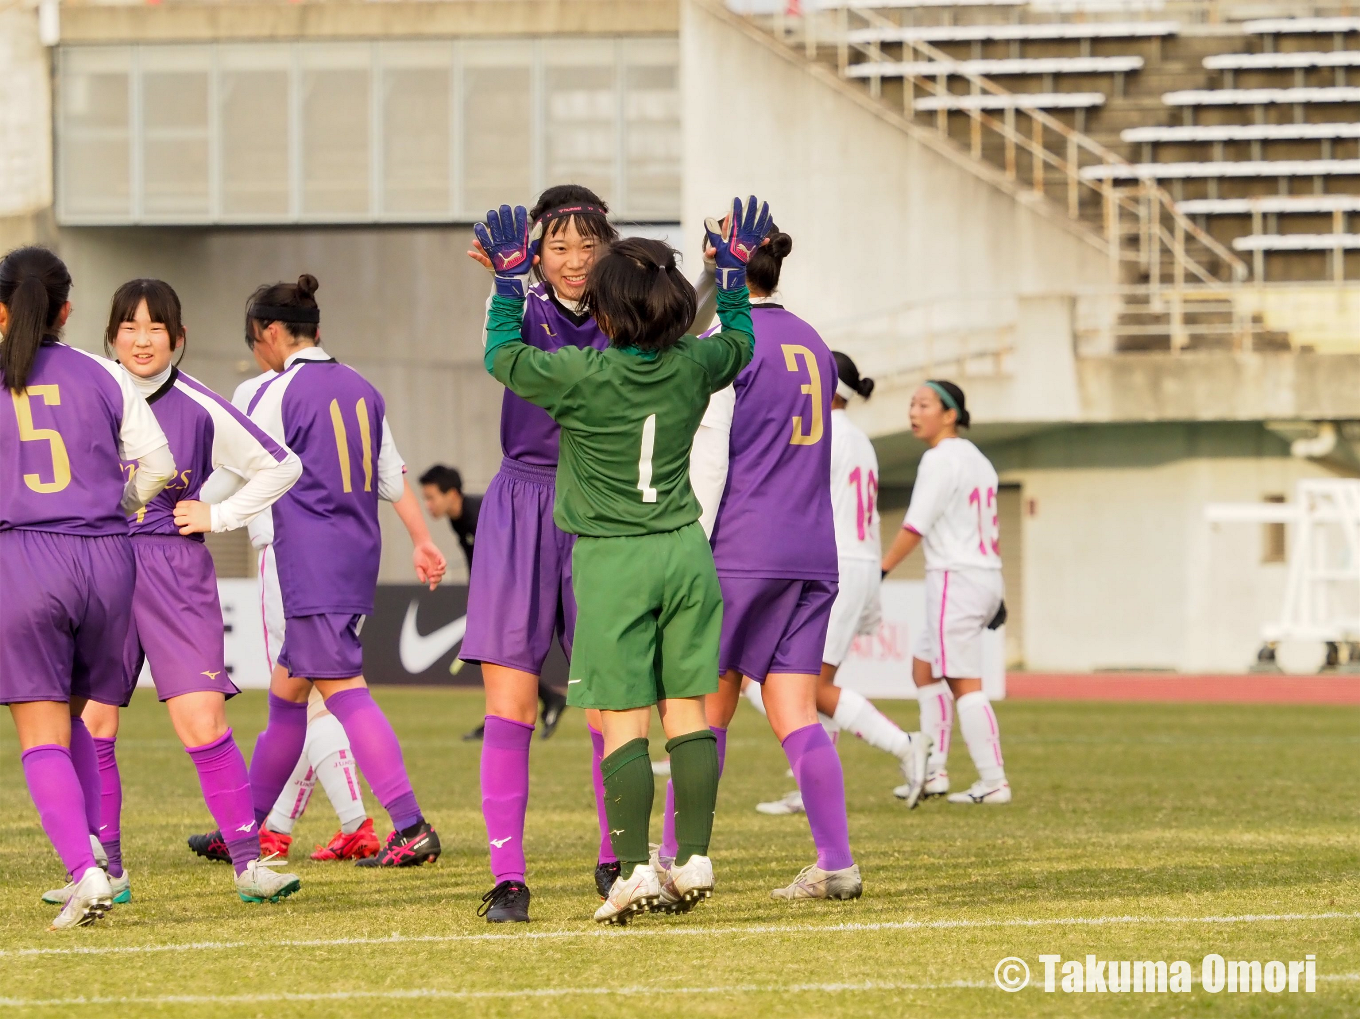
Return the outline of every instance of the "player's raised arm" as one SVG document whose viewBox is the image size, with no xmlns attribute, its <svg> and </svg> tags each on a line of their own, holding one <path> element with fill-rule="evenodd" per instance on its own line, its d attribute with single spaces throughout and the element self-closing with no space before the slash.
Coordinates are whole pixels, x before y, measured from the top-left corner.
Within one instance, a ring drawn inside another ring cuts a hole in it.
<svg viewBox="0 0 1360 1019">
<path fill-rule="evenodd" d="M 560 396 L 583 378 L 587 369 L 584 354 L 575 347 L 549 353 L 524 343 L 522 335 L 526 280 L 535 258 L 539 241 L 531 232 L 526 208 L 503 206 L 498 210 L 488 211 L 487 222 L 474 225 L 477 240 L 495 267 L 495 292 L 491 299 L 486 321 L 484 363 L 489 373 L 514 393 L 552 413 Z"/>
<path fill-rule="evenodd" d="M 749 293 L 746 283 L 746 268 L 751 256 L 760 246 L 769 230 L 770 214 L 768 205 L 751 196 L 744 205 L 738 197 L 733 199 L 731 214 L 722 221 L 708 219 L 705 223 L 709 245 L 714 251 L 717 310 L 722 330 L 692 348 L 696 355 L 708 368 L 713 392 L 725 388 L 750 361 L 754 350 L 754 330 L 751 319 Z"/>
</svg>

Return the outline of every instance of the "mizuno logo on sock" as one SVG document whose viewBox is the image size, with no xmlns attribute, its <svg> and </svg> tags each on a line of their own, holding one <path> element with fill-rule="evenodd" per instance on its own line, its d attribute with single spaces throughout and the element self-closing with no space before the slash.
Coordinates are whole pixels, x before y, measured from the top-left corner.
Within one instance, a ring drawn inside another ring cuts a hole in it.
<svg viewBox="0 0 1360 1019">
<path fill-rule="evenodd" d="M 255 826 L 255 822 L 251 821 L 247 825 L 239 826 L 236 830 L 243 833 L 249 834 Z"/>
<path fill-rule="evenodd" d="M 488 843 L 498 849 L 502 848 L 507 842 L 511 840 L 512 836 L 508 836 L 498 839 L 490 839 Z"/>
<path fill-rule="evenodd" d="M 611 830 L 609 834 L 611 836 L 623 834 L 625 830 L 623 829 L 619 829 L 617 830 Z"/>
</svg>

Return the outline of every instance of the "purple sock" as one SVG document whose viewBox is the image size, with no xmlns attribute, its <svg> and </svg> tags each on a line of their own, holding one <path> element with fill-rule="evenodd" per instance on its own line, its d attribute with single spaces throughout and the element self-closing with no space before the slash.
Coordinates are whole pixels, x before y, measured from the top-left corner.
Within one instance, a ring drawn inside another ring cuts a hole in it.
<svg viewBox="0 0 1360 1019">
<path fill-rule="evenodd" d="M 355 760 L 377 797 L 391 817 L 394 829 L 402 831 L 422 821 L 423 817 L 409 780 L 400 746 L 392 727 L 366 687 L 355 687 L 330 695 L 325 705 L 340 722 L 350 741 Z"/>
<path fill-rule="evenodd" d="M 534 726 L 492 715 L 486 716 L 480 768 L 482 807 L 489 843 L 491 872 L 496 883 L 508 880 L 524 882 L 526 868 L 523 839 L 529 784 L 529 753 Z"/>
<path fill-rule="evenodd" d="M 109 873 L 116 877 L 123 875 L 120 826 L 122 799 L 121 780 L 116 755 L 116 737 L 94 737 L 93 741 L 98 759 L 100 782 L 100 821 L 98 837 L 109 859 Z"/>
<path fill-rule="evenodd" d="M 269 713 L 267 726 L 257 737 L 250 764 L 249 779 L 252 795 L 254 816 L 258 826 L 264 822 L 302 755 L 306 736 L 307 703 L 292 703 L 276 696 L 271 692 L 268 697 Z"/>
<path fill-rule="evenodd" d="M 205 801 L 227 845 L 235 871 L 239 875 L 250 861 L 260 856 L 259 834 L 253 811 L 250 782 L 243 756 L 235 743 L 232 731 L 229 727 L 225 734 L 209 744 L 186 749 L 196 768 Z"/>
<path fill-rule="evenodd" d="M 63 864 L 74 881 L 78 879 L 90 868 L 96 866 L 90 841 L 82 788 L 74 767 L 69 749 L 58 745 L 42 745 L 25 750 L 20 757 L 28 789 L 38 811 L 42 825 Z"/>
<path fill-rule="evenodd" d="M 666 788 L 665 808 L 663 818 L 663 837 L 659 854 L 663 860 L 673 860 L 678 851 L 678 844 L 675 832 L 674 817 L 674 797 L 673 784 L 668 780 Z M 709 726 L 717 741 L 718 770 L 720 778 L 724 768 L 727 737 L 727 728 Z"/>
<path fill-rule="evenodd" d="M 820 723 L 815 723 L 788 734 L 782 744 L 801 793 L 818 856 L 817 866 L 826 871 L 839 870 L 852 866 L 854 861 L 850 851 L 842 769 L 836 750 Z"/>
<path fill-rule="evenodd" d="M 609 832 L 609 825 L 605 805 L 605 790 L 601 770 L 601 762 L 603 758 L 604 739 L 603 734 L 592 727 L 588 726 L 592 745 L 592 777 L 594 786 L 598 821 L 600 832 L 600 842 L 597 859 L 599 863 L 617 863 L 617 857 L 613 850 Z"/>
<path fill-rule="evenodd" d="M 101 824 L 101 785 L 98 753 L 92 736 L 81 717 L 71 717 L 70 722 L 71 727 L 70 744 L 70 756 L 85 798 L 85 810 L 89 833 L 98 837 Z"/>
</svg>

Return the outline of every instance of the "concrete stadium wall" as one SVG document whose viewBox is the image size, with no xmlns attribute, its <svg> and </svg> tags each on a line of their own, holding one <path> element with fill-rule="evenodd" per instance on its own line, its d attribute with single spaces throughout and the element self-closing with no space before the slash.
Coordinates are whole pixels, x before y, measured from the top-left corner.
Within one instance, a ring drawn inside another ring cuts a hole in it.
<svg viewBox="0 0 1360 1019">
<path fill-rule="evenodd" d="M 1256 423 L 1161 423 L 1057 428 L 1017 440 L 987 446 L 1003 482 L 1021 485 L 1023 576 L 1007 578 L 1009 584 L 1023 584 L 1023 659 L 1030 669 L 1085 671 L 1110 668 L 1166 668 L 1189 672 L 1237 672 L 1247 668 L 1261 643 L 1261 625 L 1279 618 L 1287 566 L 1263 561 L 1262 525 L 1208 524 L 1203 509 L 1210 502 L 1260 502 L 1270 494 L 1291 499 L 1300 478 L 1336 476 L 1326 465 L 1290 457 L 1286 442 Z"/>
<path fill-rule="evenodd" d="M 820 328 L 944 295 L 962 302 L 1016 295 L 1065 293 L 1110 282 L 1109 264 L 1080 229 L 1022 202 L 960 161 L 954 160 L 852 98 L 853 86 L 826 81 L 779 52 L 777 43 L 744 29 L 706 3 L 686 0 L 681 11 L 681 85 L 684 98 L 682 221 L 689 259 L 697 258 L 704 217 L 721 213 L 734 195 L 755 194 L 769 201 L 777 223 L 794 237 L 794 251 L 785 264 L 781 290 L 786 305 Z"/>
<path fill-rule="evenodd" d="M 0 186 L 0 217 L 23 217 L 49 207 L 52 201 L 51 98 L 48 51 L 40 44 L 36 9 L 8 4 L 0 9 Z M 9 232 L 0 228 L 0 241 Z"/>
<path fill-rule="evenodd" d="M 257 285 L 311 273 L 320 281 L 323 345 L 339 359 L 354 366 L 383 392 L 398 445 L 408 464 L 411 481 L 431 462 L 442 461 L 461 468 L 470 491 L 481 491 L 499 465 L 498 421 L 502 388 L 485 372 L 481 360 L 481 331 L 488 286 L 487 273 L 464 256 L 471 237 L 467 227 L 343 229 L 63 229 L 56 245 L 71 269 L 75 285 L 67 340 L 88 350 L 101 351 L 110 295 L 121 282 L 140 276 L 160 277 L 174 285 L 184 304 L 189 346 L 182 367 L 228 397 L 239 383 L 259 372 L 243 342 L 245 300 Z M 383 507 L 384 552 L 381 578 L 389 582 L 411 582 L 410 543 L 394 512 Z M 465 577 L 463 561 L 446 523 L 432 526 L 434 537 L 449 558 L 451 581 Z"/>
</svg>

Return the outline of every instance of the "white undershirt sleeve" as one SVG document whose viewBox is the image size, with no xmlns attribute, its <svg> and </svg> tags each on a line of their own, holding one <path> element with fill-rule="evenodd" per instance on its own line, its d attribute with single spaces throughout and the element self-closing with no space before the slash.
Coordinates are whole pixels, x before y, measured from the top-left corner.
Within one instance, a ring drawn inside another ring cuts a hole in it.
<svg viewBox="0 0 1360 1019">
<path fill-rule="evenodd" d="M 711 536 L 725 488 L 729 464 L 729 438 L 735 407 L 735 390 L 730 386 L 712 395 L 693 442 L 690 466 L 691 485 L 701 506 L 700 522 L 706 536 Z"/>
<path fill-rule="evenodd" d="M 150 502 L 176 474 L 175 462 L 167 442 L 137 457 L 138 466 L 125 487 L 121 505 L 125 514 L 132 515 Z"/>
<path fill-rule="evenodd" d="M 396 502 L 404 495 L 406 465 L 396 447 L 388 421 L 385 416 L 382 425 L 382 437 L 378 463 L 379 494 L 382 499 L 391 502 Z"/>
</svg>

